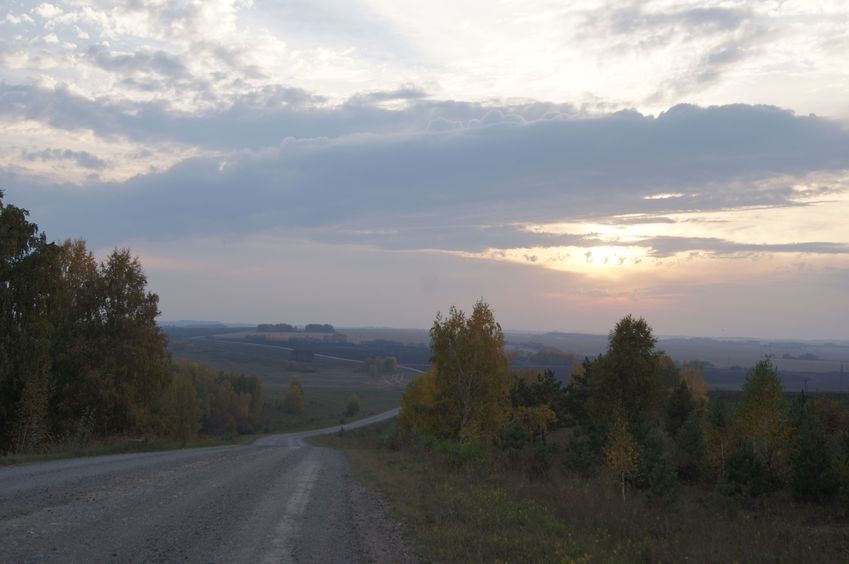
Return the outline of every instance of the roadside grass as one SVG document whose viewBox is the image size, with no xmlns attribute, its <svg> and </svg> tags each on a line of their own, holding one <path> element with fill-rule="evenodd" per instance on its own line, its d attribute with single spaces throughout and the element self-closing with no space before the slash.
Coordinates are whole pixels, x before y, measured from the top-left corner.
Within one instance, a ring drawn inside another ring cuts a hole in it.
<svg viewBox="0 0 849 564">
<path fill-rule="evenodd" d="M 46 447 L 43 451 L 35 453 L 10 454 L 0 457 L 0 466 L 41 462 L 70 458 L 175 450 L 185 448 L 198 448 L 242 444 L 248 444 L 257 439 L 258 435 L 238 435 L 230 438 L 218 437 L 200 437 L 183 445 L 181 441 L 166 437 L 129 437 L 123 436 L 98 439 L 85 446 L 69 444 L 52 444 Z"/>
<path fill-rule="evenodd" d="M 342 449 L 348 454 L 357 477 L 377 487 L 386 497 L 393 512 L 405 522 L 419 552 L 429 560 L 441 562 L 634 562 L 639 549 L 615 538 L 604 528 L 571 527 L 542 502 L 514 494 L 497 473 L 483 466 L 455 467 L 443 456 L 422 447 L 393 450 L 385 446 L 391 439 L 394 421 L 338 434 L 310 439 L 314 444 Z"/>
<path fill-rule="evenodd" d="M 849 521 L 839 509 L 797 503 L 783 494 L 752 501 L 728 498 L 703 487 L 680 486 L 663 498 L 652 498 L 641 492 L 631 492 L 624 503 L 604 471 L 583 475 L 564 469 L 557 458 L 544 475 L 497 452 L 483 458 L 467 454 L 458 467 L 456 451 L 439 443 L 397 447 L 393 435 L 394 421 L 344 433 L 312 439 L 315 444 L 346 450 L 357 477 L 384 493 L 394 513 L 405 522 L 422 555 L 434 561 L 549 562 L 849 562 Z"/>
</svg>

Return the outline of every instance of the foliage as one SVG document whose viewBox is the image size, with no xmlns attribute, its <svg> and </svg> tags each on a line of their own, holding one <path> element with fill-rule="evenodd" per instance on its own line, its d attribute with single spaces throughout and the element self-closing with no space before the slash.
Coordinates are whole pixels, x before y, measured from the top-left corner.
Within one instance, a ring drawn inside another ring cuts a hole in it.
<svg viewBox="0 0 849 564">
<path fill-rule="evenodd" d="M 786 441 L 788 437 L 787 409 L 780 378 L 776 369 L 768 358 L 758 362 L 749 372 L 738 404 L 735 411 L 735 420 L 744 437 L 750 444 L 753 451 L 758 454 L 772 472 L 779 473 L 783 470 L 782 466 L 786 455 Z"/>
<path fill-rule="evenodd" d="M 807 399 L 803 393 L 800 399 L 796 425 L 797 430 L 790 461 L 791 469 L 791 489 L 795 498 L 801 501 L 820 503 L 831 501 L 838 492 L 839 482 L 828 434 L 826 415 L 816 403 Z"/>
<path fill-rule="evenodd" d="M 346 416 L 352 417 L 358 413 L 360 409 L 360 399 L 358 395 L 352 394 L 348 400 L 345 411 Z"/>
<path fill-rule="evenodd" d="M 685 361 L 681 366 L 679 373 L 680 379 L 686 383 L 695 400 L 708 400 L 708 392 L 706 384 L 704 380 L 704 363 L 696 361 Z"/>
<path fill-rule="evenodd" d="M 155 431 L 163 425 L 156 405 L 170 381 L 164 335 L 155 324 L 159 298 L 146 290 L 147 281 L 138 260 L 127 250 L 115 250 L 99 265 L 82 242 L 48 243 L 45 234 L 39 234 L 37 225 L 28 221 L 28 211 L 3 203 L 0 191 L 0 324 L 0 452 L 37 450 L 51 440 L 73 435 L 83 419 L 90 422 L 93 432 L 100 435 L 116 433 Z"/>
<path fill-rule="evenodd" d="M 593 429 L 594 423 L 589 413 L 587 404 L 589 399 L 591 374 L 594 367 L 599 365 L 601 361 L 601 355 L 595 359 L 585 358 L 581 364 L 574 363 L 570 378 L 564 391 L 562 408 L 563 412 L 562 423 L 568 427 L 577 427 L 586 431 Z"/>
<path fill-rule="evenodd" d="M 264 396 L 262 384 L 257 377 L 234 373 L 220 372 L 208 366 L 178 359 L 171 364 L 175 379 L 186 378 L 193 384 L 197 396 L 200 409 L 201 429 L 205 434 L 212 435 L 243 433 L 252 433 L 260 429 L 264 402 Z"/>
<path fill-rule="evenodd" d="M 742 444 L 729 455 L 722 469 L 718 484 L 719 491 L 725 495 L 752 498 L 758 497 L 775 489 L 771 474 L 767 465 L 759 453 L 752 448 L 751 444 L 747 442 Z"/>
<path fill-rule="evenodd" d="M 454 307 L 450 308 L 447 319 L 438 314 L 431 331 L 432 366 L 430 372 L 412 384 L 402 403 L 401 420 L 417 431 L 443 437 L 463 440 L 477 438 L 488 444 L 492 442 L 499 429 L 507 422 L 510 412 L 508 363 L 504 351 L 504 335 L 487 303 L 480 301 L 475 304 L 471 317 Z M 415 411 L 408 414 L 402 412 L 411 408 Z"/>
<path fill-rule="evenodd" d="M 161 408 L 170 432 L 185 446 L 189 440 L 194 438 L 200 429 L 202 415 L 200 402 L 195 388 L 190 378 L 185 374 L 177 373 L 164 393 L 161 404 Z"/>
<path fill-rule="evenodd" d="M 706 442 L 707 460 L 716 477 L 724 465 L 727 457 L 734 445 L 734 433 L 732 415 L 724 396 L 722 393 L 709 404 L 707 418 Z"/>
<path fill-rule="evenodd" d="M 643 434 L 637 442 L 637 450 L 639 458 L 639 463 L 633 478 L 634 485 L 641 490 L 645 490 L 650 498 L 656 500 L 667 497 L 674 489 L 676 485 L 676 469 L 673 457 L 673 450 L 668 439 L 658 427 L 653 427 Z"/>
<path fill-rule="evenodd" d="M 648 324 L 643 318 L 635 319 L 629 315 L 619 321 L 610 335 L 607 353 L 593 361 L 589 382 L 590 390 L 587 407 L 597 425 L 605 427 L 611 408 L 619 410 L 633 430 L 640 432 L 653 425 L 657 418 L 662 395 L 660 353 L 655 350 L 656 341 Z"/>
<path fill-rule="evenodd" d="M 284 408 L 289 413 L 299 415 L 303 414 L 304 410 L 304 391 L 299 378 L 296 377 L 292 379 L 284 399 Z"/>
<path fill-rule="evenodd" d="M 608 467 L 615 475 L 619 484 L 623 501 L 626 499 L 626 484 L 637 469 L 640 458 L 637 450 L 635 441 L 628 427 L 628 423 L 623 415 L 617 414 L 609 429 L 608 438 L 604 449 L 605 461 Z"/>
<path fill-rule="evenodd" d="M 510 401 L 514 410 L 523 407 L 548 407 L 556 417 L 551 423 L 559 423 L 565 418 L 564 401 L 565 391 L 551 370 L 546 369 L 542 373 L 535 370 L 526 370 L 513 373 L 510 391 Z"/>
<path fill-rule="evenodd" d="M 678 431 L 688 419 L 696 406 L 690 388 L 686 381 L 682 379 L 674 389 L 668 398 L 666 404 L 666 429 L 672 436 L 676 435 Z"/>
<path fill-rule="evenodd" d="M 434 451 L 442 457 L 450 469 L 456 471 L 466 468 L 479 470 L 485 466 L 489 460 L 489 452 L 483 442 L 478 439 L 474 438 L 463 441 L 459 441 L 455 439 L 443 439 L 437 440 L 432 443 Z"/>
<path fill-rule="evenodd" d="M 410 382 L 405 393 L 401 399 L 398 419 L 400 428 L 405 431 L 416 431 L 422 433 L 431 432 L 439 428 L 439 422 L 438 413 L 435 405 L 436 399 L 436 377 L 432 370 L 417 377 Z"/>
<path fill-rule="evenodd" d="M 386 357 L 370 357 L 365 359 L 363 366 L 363 370 L 371 377 L 375 377 L 383 375 L 394 375 L 398 368 L 398 362 L 396 357 L 392 356 Z"/>
<path fill-rule="evenodd" d="M 704 412 L 700 409 L 694 409 L 690 413 L 675 438 L 675 464 L 678 477 L 683 481 L 689 483 L 697 483 L 703 480 L 708 472 L 708 458 L 705 437 L 705 421 Z"/>
</svg>

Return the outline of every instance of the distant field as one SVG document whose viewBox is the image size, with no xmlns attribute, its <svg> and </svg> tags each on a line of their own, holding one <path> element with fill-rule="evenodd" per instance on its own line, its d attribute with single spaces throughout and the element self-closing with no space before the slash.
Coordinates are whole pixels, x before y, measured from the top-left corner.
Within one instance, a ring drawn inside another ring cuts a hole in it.
<svg viewBox="0 0 849 564">
<path fill-rule="evenodd" d="M 289 351 L 284 348 L 235 343 L 201 337 L 190 338 L 172 339 L 169 348 L 173 356 L 210 365 L 222 371 L 240 372 L 256 375 L 263 381 L 266 401 L 263 416 L 266 432 L 280 432 L 334 425 L 342 421 L 348 400 L 352 394 L 357 394 L 361 401 L 361 408 L 356 418 L 388 410 L 397 407 L 406 385 L 413 373 L 401 370 L 396 376 L 371 378 L 360 369 L 362 363 L 340 361 L 317 357 L 312 362 L 291 362 Z M 294 376 L 300 378 L 305 394 L 305 413 L 301 416 L 285 413 L 282 407 L 282 400 Z"/>
<path fill-rule="evenodd" d="M 810 391 L 849 392 L 849 342 L 802 342 L 732 339 L 686 338 L 660 338 L 658 348 L 665 351 L 677 362 L 698 360 L 709 363 L 704 375 L 710 389 L 737 390 L 745 380 L 747 370 L 765 356 L 771 357 L 780 371 L 786 391 L 798 391 L 805 388 Z M 315 346 L 316 351 L 338 356 L 364 358 L 368 356 L 396 356 L 402 364 L 426 370 L 429 354 L 426 346 L 429 340 L 427 330 L 380 328 L 339 328 L 338 332 L 347 336 L 348 344 L 337 345 L 324 343 Z M 607 345 L 607 336 L 570 333 L 536 333 L 507 331 L 506 335 L 509 347 L 529 351 L 550 347 L 573 354 L 577 360 L 603 352 Z M 254 367 L 241 369 L 269 378 L 269 384 L 281 379 L 288 386 L 287 374 L 279 375 L 280 355 L 263 361 L 262 354 L 232 351 L 231 358 L 218 357 L 215 362 L 228 363 L 228 371 L 247 364 Z M 272 333 L 260 334 L 241 328 L 171 330 L 178 341 L 193 336 L 204 336 L 213 334 L 217 337 L 241 340 L 253 333 L 268 339 L 304 338 L 309 335 L 302 333 Z M 569 367 L 540 367 L 555 369 L 558 378 L 568 379 Z M 313 334 L 321 340 L 324 334 Z M 277 359 L 278 366 L 274 367 L 273 358 Z M 406 346 L 392 346 L 393 342 Z"/>
</svg>

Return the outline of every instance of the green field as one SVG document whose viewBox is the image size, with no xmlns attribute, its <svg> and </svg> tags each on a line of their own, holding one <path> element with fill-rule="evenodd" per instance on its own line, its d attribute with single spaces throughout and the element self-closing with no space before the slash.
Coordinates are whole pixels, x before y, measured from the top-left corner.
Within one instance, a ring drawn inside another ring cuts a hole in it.
<svg viewBox="0 0 849 564">
<path fill-rule="evenodd" d="M 205 338 L 173 339 L 169 347 L 173 356 L 205 364 L 226 372 L 238 372 L 255 375 L 263 381 L 265 395 L 265 407 L 263 413 L 264 432 L 283 432 L 330 426 L 389 410 L 398 406 L 400 398 L 412 374 L 402 371 L 391 377 L 370 377 L 361 369 L 362 363 L 336 360 L 317 356 L 311 362 L 292 362 L 288 349 L 247 343 L 237 343 Z M 284 412 L 282 401 L 290 383 L 294 377 L 300 378 L 305 394 L 305 411 L 302 416 Z M 354 418 L 345 418 L 344 411 L 351 394 L 359 395 L 362 408 Z"/>
</svg>

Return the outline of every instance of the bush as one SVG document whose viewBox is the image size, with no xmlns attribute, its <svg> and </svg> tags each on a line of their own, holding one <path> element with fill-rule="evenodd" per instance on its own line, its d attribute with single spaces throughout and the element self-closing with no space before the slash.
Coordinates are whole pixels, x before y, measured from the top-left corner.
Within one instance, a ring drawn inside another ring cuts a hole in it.
<svg viewBox="0 0 849 564">
<path fill-rule="evenodd" d="M 677 475 L 682 481 L 692 484 L 699 482 L 706 476 L 708 471 L 707 452 L 703 426 L 703 415 L 698 411 L 692 411 L 685 423 L 681 426 L 675 439 L 675 459 Z"/>
<path fill-rule="evenodd" d="M 547 475 L 557 454 L 558 450 L 556 445 L 539 442 L 528 444 L 518 449 L 510 449 L 503 453 L 503 463 L 506 468 L 511 470 L 518 471 L 532 478 L 541 478 Z"/>
<path fill-rule="evenodd" d="M 345 411 L 345 416 L 352 417 L 358 413 L 360 409 L 360 397 L 356 394 L 352 394 L 349 399 L 347 403 Z"/>
<path fill-rule="evenodd" d="M 562 460 L 563 467 L 567 470 L 577 472 L 581 474 L 588 475 L 602 463 L 601 448 L 599 442 L 594 435 L 586 434 L 577 434 L 569 443 L 566 449 L 563 451 Z"/>
<path fill-rule="evenodd" d="M 804 412 L 800 421 L 796 444 L 791 460 L 791 486 L 794 497 L 798 500 L 807 502 L 824 503 L 833 500 L 839 486 L 834 457 L 828 441 L 824 417 L 813 408 Z"/>
<path fill-rule="evenodd" d="M 749 446 L 745 444 L 730 454 L 721 471 L 718 489 L 723 495 L 750 498 L 758 497 L 774 490 L 774 481 L 771 476 L 768 468 L 762 457 Z"/>
<path fill-rule="evenodd" d="M 516 422 L 513 422 L 498 431 L 495 442 L 498 447 L 504 450 L 514 449 L 513 450 L 521 449 L 532 442 L 532 438 L 526 428 Z"/>
<path fill-rule="evenodd" d="M 639 464 L 633 480 L 634 486 L 648 492 L 649 497 L 657 499 L 669 495 L 677 484 L 676 469 L 669 453 L 671 449 L 667 448 L 664 435 L 659 429 L 650 429 L 639 442 L 638 446 Z"/>
<path fill-rule="evenodd" d="M 433 441 L 435 451 L 442 456 L 449 467 L 453 470 L 460 470 L 464 468 L 482 468 L 489 462 L 489 454 L 488 450 L 481 440 L 475 439 L 461 441 L 450 439 Z"/>
</svg>

